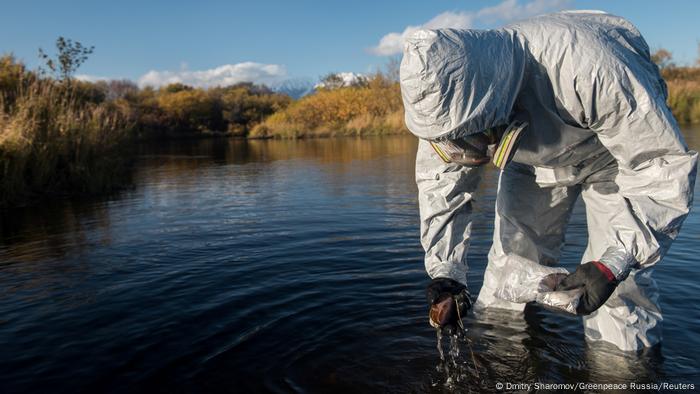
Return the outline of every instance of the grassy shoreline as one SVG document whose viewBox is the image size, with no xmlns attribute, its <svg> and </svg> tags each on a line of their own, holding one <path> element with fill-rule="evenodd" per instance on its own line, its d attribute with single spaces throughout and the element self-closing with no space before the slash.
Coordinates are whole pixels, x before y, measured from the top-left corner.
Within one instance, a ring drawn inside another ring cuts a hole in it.
<svg viewBox="0 0 700 394">
<path fill-rule="evenodd" d="M 399 84 L 378 73 L 370 78 L 364 84 L 333 89 L 319 89 L 314 94 L 303 97 L 293 102 L 284 109 L 273 114 L 252 128 L 248 136 L 253 137 L 295 138 L 312 136 L 365 135 L 373 135 L 394 134 L 408 131 L 404 124 L 402 103 Z"/>
</svg>

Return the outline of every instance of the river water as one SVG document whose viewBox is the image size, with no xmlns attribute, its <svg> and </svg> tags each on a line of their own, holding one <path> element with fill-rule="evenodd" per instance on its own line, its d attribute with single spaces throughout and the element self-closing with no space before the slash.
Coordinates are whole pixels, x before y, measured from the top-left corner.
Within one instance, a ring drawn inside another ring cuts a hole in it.
<svg viewBox="0 0 700 394">
<path fill-rule="evenodd" d="M 580 320 L 532 307 L 522 316 L 495 313 L 481 319 L 465 319 L 473 355 L 464 348 L 457 358 L 460 378 L 450 380 L 440 365 L 435 332 L 427 323 L 424 289 L 427 282 L 419 240 L 416 189 L 413 178 L 416 139 L 405 137 L 279 141 L 203 140 L 142 147 L 132 188 L 107 198 L 59 201 L 0 213 L 0 392 L 189 392 L 200 390 L 219 392 L 486 392 L 517 388 L 514 383 L 585 383 L 700 382 L 700 337 L 695 330 L 700 322 L 700 231 L 700 215 L 697 206 L 665 260 L 656 268 L 665 320 L 663 345 L 638 355 L 625 355 L 609 347 L 586 345 Z M 469 288 L 475 296 L 480 288 L 490 242 L 497 171 L 489 169 L 483 181 L 470 254 Z M 569 227 L 562 265 L 573 271 L 586 244 L 585 215 L 580 200 Z M 685 129 L 687 141 L 697 151 L 700 147 L 700 129 Z"/>
</svg>

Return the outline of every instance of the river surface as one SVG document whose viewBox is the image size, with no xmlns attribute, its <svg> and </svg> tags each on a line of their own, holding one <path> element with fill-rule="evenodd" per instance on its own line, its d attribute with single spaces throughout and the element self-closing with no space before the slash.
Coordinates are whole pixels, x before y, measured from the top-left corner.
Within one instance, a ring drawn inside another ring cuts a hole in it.
<svg viewBox="0 0 700 394">
<path fill-rule="evenodd" d="M 109 197 L 60 201 L 0 213 L 0 392 L 239 392 L 489 392 L 513 383 L 589 383 L 700 382 L 700 256 L 700 214 L 696 206 L 665 260 L 658 265 L 654 276 L 660 285 L 665 339 L 662 345 L 637 355 L 622 354 L 609 347 L 586 345 L 580 320 L 529 306 L 524 316 L 502 315 L 465 319 L 473 355 L 463 348 L 458 360 L 461 377 L 450 382 L 439 361 L 435 331 L 428 325 L 424 289 L 428 281 L 423 266 L 414 172 L 415 138 L 402 137 L 279 141 L 203 140 L 142 147 L 132 188 Z M 482 184 L 470 255 L 469 287 L 473 295 L 478 294 L 490 244 L 497 171 L 489 169 Z M 579 202 L 569 227 L 562 265 L 573 271 L 587 242 L 583 204 Z M 691 148 L 700 149 L 700 129 L 684 130 Z"/>
</svg>

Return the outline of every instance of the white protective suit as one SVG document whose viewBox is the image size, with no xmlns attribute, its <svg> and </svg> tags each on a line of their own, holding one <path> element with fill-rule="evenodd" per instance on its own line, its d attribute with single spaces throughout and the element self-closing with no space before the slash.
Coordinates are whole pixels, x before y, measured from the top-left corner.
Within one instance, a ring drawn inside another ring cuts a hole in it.
<svg viewBox="0 0 700 394">
<path fill-rule="evenodd" d="M 419 190 L 422 241 L 429 277 L 449 277 L 466 285 L 467 253 L 472 222 L 472 200 L 479 182 L 481 169 L 444 162 L 426 140 L 454 139 L 517 119 L 529 122 L 512 161 L 500 174 L 496 207 L 494 239 L 476 308 L 497 307 L 521 311 L 525 306 L 496 298 L 493 291 L 515 265 L 507 263 L 513 255 L 549 266 L 558 262 L 566 228 L 574 203 L 581 194 L 586 206 L 589 240 L 582 262 L 597 260 L 607 265 L 621 283 L 603 307 L 583 319 L 588 339 L 607 341 L 626 351 L 657 344 L 661 339 L 660 324 L 662 318 L 651 268 L 663 257 L 677 234 L 691 206 L 698 153 L 688 150 L 666 102 L 668 90 L 656 67 L 651 61 L 648 46 L 637 29 L 625 19 L 601 12 L 556 12 L 493 30 L 419 30 L 406 41 L 400 75 L 407 127 L 420 139 L 416 163 L 416 179 Z"/>
</svg>

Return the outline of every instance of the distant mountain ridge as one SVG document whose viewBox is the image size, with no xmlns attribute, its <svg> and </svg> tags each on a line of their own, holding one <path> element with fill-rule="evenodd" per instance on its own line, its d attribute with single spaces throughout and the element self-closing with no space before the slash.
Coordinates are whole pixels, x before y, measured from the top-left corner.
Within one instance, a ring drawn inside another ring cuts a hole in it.
<svg viewBox="0 0 700 394">
<path fill-rule="evenodd" d="M 269 87 L 274 91 L 278 93 L 286 94 L 294 99 L 298 99 L 311 93 L 315 92 L 315 85 L 313 81 L 309 78 L 295 78 L 291 79 L 288 79 L 273 85 Z"/>
</svg>

